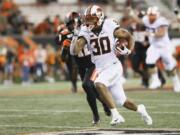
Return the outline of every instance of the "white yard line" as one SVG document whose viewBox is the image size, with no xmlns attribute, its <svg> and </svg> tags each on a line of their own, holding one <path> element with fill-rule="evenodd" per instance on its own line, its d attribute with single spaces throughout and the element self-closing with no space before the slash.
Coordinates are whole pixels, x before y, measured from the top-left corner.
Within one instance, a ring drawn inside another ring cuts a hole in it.
<svg viewBox="0 0 180 135">
<path fill-rule="evenodd" d="M 167 103 L 171 102 L 174 103 L 180 103 L 180 100 L 170 99 L 135 99 L 131 98 L 135 101 L 139 101 L 146 102 L 151 102 L 149 103 L 154 102 L 160 103 L 158 102 Z"/>
<path fill-rule="evenodd" d="M 11 118 L 16 117 L 27 117 L 29 115 L 16 114 L 0 114 L 0 118 L 9 117 L 13 117 Z"/>
<path fill-rule="evenodd" d="M 0 111 L 11 112 L 15 112 L 28 113 L 26 114 L 0 114 L 0 117 L 25 117 L 29 115 L 45 115 L 43 114 L 50 115 L 57 115 L 69 113 L 91 113 L 91 112 L 87 110 L 88 111 L 74 110 L 20 110 L 14 109 L 8 110 L 9 109 L 5 110 L 0 110 Z M 166 111 L 152 111 L 149 113 L 154 114 L 173 114 L 180 115 L 180 112 Z M 134 113 L 136 112 L 130 111 L 123 111 L 121 110 L 118 112 L 123 113 Z M 101 110 L 101 111 L 98 112 L 103 113 L 105 112 Z"/>
<path fill-rule="evenodd" d="M 132 98 L 133 101 L 148 102 L 152 103 L 151 102 L 155 103 L 153 102 L 161 103 L 161 102 L 165 104 L 167 103 L 171 103 L 171 102 L 175 104 L 179 104 L 178 103 L 180 104 L 180 100 L 174 99 L 140 99 Z M 69 100 L 67 101 L 73 101 L 71 100 L 73 99 L 63 98 L 51 98 L 47 97 L 49 98 L 23 98 L 23 100 L 28 101 L 34 101 L 32 100 L 39 101 L 47 101 L 51 100 L 56 101 L 61 101 L 61 100 L 65 101 Z M 18 99 L 16 98 L 0 98 L 0 101 L 7 101 L 16 100 Z M 74 99 L 73 100 L 74 101 L 84 101 L 84 98 L 76 98 Z M 18 100 L 22 100 L 20 99 L 19 99 Z"/>
<path fill-rule="evenodd" d="M 89 127 L 83 126 L 82 127 L 78 126 L 57 126 L 43 125 L 31 125 L 33 126 L 29 125 L 23 125 L 25 124 L 21 125 L 17 125 L 9 124 L 10 125 L 6 124 L 4 125 L 0 125 L 0 127 L 10 127 L 21 128 L 25 127 L 28 128 L 26 127 L 33 128 L 51 128 L 52 129 L 57 128 L 61 128 L 65 129 L 63 128 L 72 129 L 70 128 L 75 129 L 88 128 L 92 128 L 93 130 L 93 127 Z M 96 129 L 95 127 L 94 129 Z"/>
<path fill-rule="evenodd" d="M 95 129 L 92 128 L 88 129 L 87 128 L 82 130 L 77 130 L 77 129 L 69 131 L 53 132 L 47 132 L 35 133 L 25 134 L 28 135 L 55 135 L 72 134 L 77 134 L 75 135 L 82 134 L 95 134 L 108 135 L 106 134 L 111 135 L 119 135 L 117 134 L 126 135 L 138 135 L 142 134 L 147 135 L 160 135 L 169 134 L 169 132 L 171 132 L 170 134 L 174 134 L 174 133 L 176 134 L 180 132 L 180 130 L 179 129 L 175 129 L 161 128 L 152 129 L 148 128 L 149 129 L 140 128 L 142 129 L 136 128 L 119 128 L 121 129 L 113 128 L 109 128 L 103 129 L 99 128 Z M 139 131 L 143 133 L 136 133 L 136 131 Z M 126 131 L 130 131 L 130 133 L 126 133 Z M 154 133 L 151 132 L 154 131 Z M 24 133 L 23 135 L 25 135 Z"/>
<path fill-rule="evenodd" d="M 71 129 L 85 129 L 82 131 L 87 130 L 99 130 L 106 131 L 110 130 L 113 131 L 117 131 L 118 129 L 118 128 L 112 128 L 114 127 L 106 128 L 101 128 L 90 126 L 64 126 L 52 125 L 54 126 L 48 125 L 28 125 L 22 124 L 24 125 L 7 124 L 3 124 L 5 125 L 0 124 L 0 127 L 13 127 L 20 128 L 24 127 L 28 128 L 26 127 L 33 128 L 53 128 L 51 129 L 56 128 L 61 128 L 65 129 L 63 128 Z M 119 128 L 119 132 L 120 131 L 127 130 L 132 130 L 147 131 L 153 131 L 151 130 L 158 131 L 160 130 L 165 131 L 180 131 L 180 129 L 178 128 Z M 77 131 L 79 130 L 75 130 Z"/>
<path fill-rule="evenodd" d="M 81 112 L 80 110 L 27 110 L 13 109 L 0 109 L 0 113 L 1 111 L 4 112 L 39 112 L 52 113 L 66 113 L 66 112 L 70 113 Z"/>
</svg>

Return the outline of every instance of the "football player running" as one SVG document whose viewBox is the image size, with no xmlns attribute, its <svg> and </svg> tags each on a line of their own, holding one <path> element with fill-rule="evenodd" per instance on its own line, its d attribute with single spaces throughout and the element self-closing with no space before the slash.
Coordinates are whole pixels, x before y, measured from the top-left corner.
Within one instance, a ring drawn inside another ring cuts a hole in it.
<svg viewBox="0 0 180 135">
<path fill-rule="evenodd" d="M 161 58 L 164 64 L 165 68 L 168 72 L 168 74 L 172 76 L 173 84 L 173 90 L 176 92 L 180 92 L 180 85 L 179 78 L 177 74 L 176 67 L 176 62 L 171 52 L 171 45 L 170 40 L 168 34 L 168 29 L 169 23 L 167 19 L 161 16 L 159 11 L 158 8 L 159 7 L 149 7 L 147 11 L 147 15 L 143 17 L 142 21 L 146 27 L 147 32 L 149 37 L 150 46 L 147 51 L 146 63 L 147 63 L 149 70 L 150 75 L 151 73 L 151 83 L 149 87 L 149 88 L 154 89 L 155 89 L 161 86 L 161 82 L 158 77 L 157 71 L 157 67 L 155 65 L 158 59 Z"/>
<path fill-rule="evenodd" d="M 81 79 L 83 81 L 82 86 L 86 94 L 87 101 L 90 107 L 93 114 L 93 125 L 95 125 L 99 123 L 100 121 L 100 119 L 97 107 L 96 99 L 100 99 L 98 100 L 102 103 L 106 115 L 110 116 L 111 114 L 111 113 L 108 107 L 101 101 L 95 88 L 94 84 L 90 79 L 92 73 L 95 67 L 95 65 L 91 62 L 91 58 L 89 50 L 88 51 L 87 46 L 84 47 L 82 51 L 80 51 L 77 55 L 73 56 L 73 54 L 70 49 L 71 42 L 73 42 L 73 40 L 77 38 L 77 35 L 81 25 L 81 19 L 79 13 L 75 12 L 71 12 L 67 14 L 65 18 L 65 23 L 67 28 L 64 28 L 64 31 L 67 31 L 65 35 L 62 33 L 61 32 L 59 36 L 63 46 L 62 49 L 62 57 L 65 58 L 71 51 L 71 56 L 74 58 L 76 63 L 78 67 L 78 71 Z"/>
<path fill-rule="evenodd" d="M 86 10 L 84 14 L 84 26 L 82 26 L 77 40 L 74 45 L 74 49 L 73 50 L 75 54 L 78 54 L 84 47 L 87 44 L 91 52 L 91 59 L 95 66 L 95 70 L 92 76 L 92 80 L 94 81 L 96 89 L 105 103 L 107 104 L 111 111 L 112 116 L 112 120 L 109 124 L 114 125 L 119 124 L 125 122 L 124 118 L 120 115 L 116 108 L 114 101 L 115 100 L 117 104 L 125 107 L 131 110 L 136 111 L 140 114 L 147 125 L 152 125 L 152 119 L 148 114 L 143 104 L 136 106 L 133 102 L 126 98 L 122 84 L 122 66 L 115 53 L 115 47 L 119 53 L 123 55 L 128 55 L 131 51 L 133 49 L 134 43 L 133 39 L 129 32 L 123 29 L 121 29 L 119 25 L 112 19 L 105 18 L 102 10 L 99 6 L 93 5 L 94 6 L 89 6 Z M 121 38 L 128 40 L 128 45 L 121 48 L 116 46 L 116 39 L 123 39 Z"/>
<path fill-rule="evenodd" d="M 77 84 L 78 70 L 77 65 L 73 56 L 70 55 L 70 53 L 67 48 L 68 48 L 69 44 L 69 40 L 67 39 L 71 39 L 73 35 L 72 33 L 68 31 L 68 30 L 64 24 L 60 24 L 62 25 L 59 25 L 57 29 L 58 29 L 58 33 L 56 37 L 55 36 L 55 41 L 58 46 L 59 44 L 59 49 L 61 49 L 64 51 L 61 51 L 61 60 L 66 64 L 68 71 L 68 75 L 72 84 L 72 88 L 71 89 L 73 93 L 77 93 Z"/>
</svg>

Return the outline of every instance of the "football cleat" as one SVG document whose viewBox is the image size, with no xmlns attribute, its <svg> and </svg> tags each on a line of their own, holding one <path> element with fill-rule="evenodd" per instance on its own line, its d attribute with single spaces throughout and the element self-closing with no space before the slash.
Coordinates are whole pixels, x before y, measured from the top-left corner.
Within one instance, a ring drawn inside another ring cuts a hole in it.
<svg viewBox="0 0 180 135">
<path fill-rule="evenodd" d="M 100 122 L 100 118 L 95 116 L 93 116 L 92 126 L 93 125 L 94 126 L 99 124 Z"/>
<path fill-rule="evenodd" d="M 111 119 L 113 120 L 110 122 L 111 127 L 112 126 L 113 126 L 121 124 L 125 122 L 125 119 L 119 114 L 117 117 Z"/>
<path fill-rule="evenodd" d="M 173 80 L 173 88 L 174 92 L 180 92 L 180 84 L 179 79 L 177 75 L 176 75 L 172 78 Z"/>
<path fill-rule="evenodd" d="M 161 87 L 161 80 L 160 82 L 159 78 L 152 78 L 152 81 L 149 87 L 151 89 L 156 89 L 160 87 Z"/>
<path fill-rule="evenodd" d="M 147 125 L 152 125 L 153 123 L 152 119 L 147 112 L 145 107 L 142 103 L 141 105 L 138 105 L 138 111 L 142 117 L 142 118 Z"/>
<path fill-rule="evenodd" d="M 173 88 L 174 92 L 175 92 L 179 93 L 180 91 L 180 85 L 178 84 L 174 85 Z"/>
</svg>

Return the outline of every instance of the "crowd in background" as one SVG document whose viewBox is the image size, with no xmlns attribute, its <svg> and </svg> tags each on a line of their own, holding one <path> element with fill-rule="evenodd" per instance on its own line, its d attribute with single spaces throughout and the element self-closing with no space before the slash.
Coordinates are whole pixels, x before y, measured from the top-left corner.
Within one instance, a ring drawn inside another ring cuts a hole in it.
<svg viewBox="0 0 180 135">
<path fill-rule="evenodd" d="M 54 16 L 53 20 L 52 20 L 48 17 L 46 17 L 43 21 L 36 25 L 35 25 L 32 23 L 28 22 L 28 20 L 26 16 L 22 15 L 22 14 L 17 5 L 11 0 L 2 0 L 0 4 L 0 34 L 3 35 L 7 35 L 20 34 L 24 35 L 31 34 L 39 35 L 46 34 L 54 34 L 55 31 L 56 33 L 56 26 L 63 22 L 61 20 L 59 15 Z"/>
<path fill-rule="evenodd" d="M 52 83 L 55 82 L 55 76 L 57 80 L 61 80 L 66 78 L 67 72 L 66 68 L 62 62 L 60 56 L 60 49 L 58 52 L 51 44 L 41 45 L 43 44 L 38 44 L 28 37 L 23 37 L 24 42 L 28 45 L 24 45 L 18 42 L 14 38 L 10 37 L 6 37 L 1 40 L 0 53 L 0 82 L 6 84 L 10 84 L 14 82 L 20 82 L 23 84 L 29 84 L 35 82 L 43 81 L 47 81 Z"/>
<path fill-rule="evenodd" d="M 35 25 L 27 21 L 27 17 L 23 16 L 17 5 L 11 0 L 4 0 L 0 2 L 0 83 L 9 84 L 15 82 L 22 82 L 22 84 L 26 84 L 39 81 L 46 80 L 49 82 L 55 82 L 54 76 L 55 72 L 55 65 L 57 65 L 57 69 L 62 69 L 58 72 L 63 72 L 59 79 L 66 77 L 66 70 L 62 63 L 60 58 L 59 53 L 54 47 L 53 45 L 49 44 L 39 44 L 30 37 L 37 35 L 44 35 L 55 34 L 58 26 L 63 23 L 57 14 L 52 21 L 48 16 L 41 22 L 39 24 Z M 21 40 L 15 38 L 14 35 L 21 35 Z M 58 71 L 56 69 L 56 76 Z"/>
<path fill-rule="evenodd" d="M 61 52 L 60 47 L 54 47 L 51 43 L 44 44 L 40 44 L 31 38 L 32 36 L 41 35 L 49 35 L 57 33 L 57 27 L 61 24 L 63 24 L 63 21 L 59 15 L 56 15 L 52 20 L 48 17 L 38 24 L 35 25 L 27 21 L 26 16 L 23 16 L 18 6 L 11 0 L 2 0 L 0 3 L 0 83 L 4 83 L 6 85 L 17 82 L 21 82 L 23 85 L 29 84 L 35 82 L 43 81 L 47 81 L 52 83 L 57 80 L 61 80 L 68 79 L 68 73 L 67 69 L 65 65 L 62 61 L 60 55 Z M 136 24 L 130 14 L 132 14 L 131 8 L 127 8 L 124 13 L 124 16 L 120 20 L 121 26 L 127 29 L 133 28 Z M 125 76 L 128 77 L 128 67 L 131 67 L 131 59 L 123 56 L 119 58 L 122 62 L 125 70 Z M 21 39 L 18 39 L 11 35 L 21 35 Z M 127 5 L 128 7 L 131 1 L 127 1 Z M 82 1 L 85 2 L 89 1 Z M 106 1 L 103 2 L 106 3 Z"/>
</svg>

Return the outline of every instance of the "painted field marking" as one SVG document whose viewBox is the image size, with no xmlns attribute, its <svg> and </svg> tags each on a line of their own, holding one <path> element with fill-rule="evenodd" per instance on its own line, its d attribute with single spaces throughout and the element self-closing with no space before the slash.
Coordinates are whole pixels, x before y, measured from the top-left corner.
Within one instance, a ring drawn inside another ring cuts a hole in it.
<svg viewBox="0 0 180 135">
<path fill-rule="evenodd" d="M 168 102 L 176 103 L 180 103 L 180 100 L 176 99 L 142 99 L 130 98 L 134 101 L 151 102 L 149 103 L 153 102 L 157 102 L 160 103 L 158 102 L 168 103 L 166 102 L 170 103 Z M 48 101 L 50 100 L 59 101 L 63 100 L 68 101 L 66 100 L 71 101 L 72 99 L 62 98 L 57 97 L 59 98 L 48 98 L 50 97 L 44 98 L 31 98 L 27 97 L 29 98 L 22 98 L 24 99 L 23 100 L 28 101 L 34 100 L 36 101 L 40 101 L 44 100 L 42 101 Z M 0 98 L 0 101 L 5 101 L 16 100 L 18 100 L 15 98 Z M 80 101 L 84 101 L 84 98 L 74 98 L 73 101 Z M 22 99 L 18 99 L 19 100 L 22 100 Z"/>
<path fill-rule="evenodd" d="M 4 117 L 2 116 L 7 117 L 5 116 L 10 117 L 25 117 L 31 115 L 45 115 L 43 114 L 50 115 L 57 115 L 69 113 L 92 113 L 89 111 L 73 110 L 10 110 L 9 112 L 19 112 L 23 113 L 24 112 L 29 112 L 26 114 L 1 114 L 0 117 Z M 152 111 L 149 113 L 154 114 L 175 114 L 180 115 L 180 112 L 174 112 L 170 111 L 172 112 L 164 111 Z M 131 111 L 122 111 L 124 110 L 118 112 L 123 113 L 135 113 L 137 112 Z M 103 113 L 105 112 L 101 110 L 101 111 L 98 112 Z M 3 111 L 7 112 L 9 111 L 7 110 L 5 110 Z"/>
<path fill-rule="evenodd" d="M 43 132 L 38 133 L 22 134 L 25 135 L 61 135 L 68 134 L 66 135 L 73 134 L 77 135 L 82 134 L 82 135 L 91 134 L 97 134 L 108 135 L 106 134 L 113 135 L 111 134 L 118 135 L 118 134 L 125 135 L 137 135 L 141 134 L 142 135 L 142 134 L 147 135 L 157 135 L 174 134 L 175 135 L 179 134 L 180 130 L 179 129 L 161 128 L 152 129 L 150 128 L 146 129 L 148 128 L 119 128 L 120 129 L 116 128 L 99 128 L 95 129 L 89 128 L 91 129 L 75 130 L 68 131 L 54 132 L 47 132 L 43 133 Z"/>
<path fill-rule="evenodd" d="M 94 127 L 90 127 L 84 126 L 80 127 L 82 126 L 57 126 L 43 125 L 35 125 L 37 126 L 33 125 L 32 126 L 30 125 L 23 125 L 25 124 L 21 125 L 12 125 L 14 124 L 10 125 L 11 124 L 7 125 L 9 124 L 5 125 L 0 125 L 0 127 L 9 127 L 22 128 L 23 127 L 28 128 L 26 127 L 33 128 L 52 128 L 50 129 L 59 128 L 76 129 L 86 128 L 90 128 L 94 129 L 92 128 L 97 129 Z"/>
</svg>

